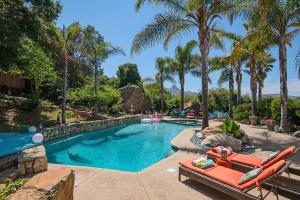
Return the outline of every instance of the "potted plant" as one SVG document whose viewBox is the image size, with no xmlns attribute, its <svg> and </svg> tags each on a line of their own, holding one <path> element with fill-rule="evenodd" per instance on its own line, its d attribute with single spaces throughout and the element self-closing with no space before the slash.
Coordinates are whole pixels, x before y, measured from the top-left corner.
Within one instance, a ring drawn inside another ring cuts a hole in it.
<svg viewBox="0 0 300 200">
<path fill-rule="evenodd" d="M 256 126 L 257 125 L 258 117 L 254 115 L 253 115 L 249 117 L 251 125 L 254 126 Z"/>
<path fill-rule="evenodd" d="M 274 131 L 274 129 L 275 125 L 274 120 L 270 119 L 268 119 L 264 121 L 265 126 L 267 126 L 267 129 L 270 131 Z"/>
</svg>

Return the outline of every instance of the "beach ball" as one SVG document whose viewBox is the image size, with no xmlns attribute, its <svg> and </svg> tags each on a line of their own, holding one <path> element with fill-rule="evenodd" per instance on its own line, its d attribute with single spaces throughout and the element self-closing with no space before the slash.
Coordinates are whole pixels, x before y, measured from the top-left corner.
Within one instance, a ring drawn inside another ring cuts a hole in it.
<svg viewBox="0 0 300 200">
<path fill-rule="evenodd" d="M 32 139 L 33 143 L 38 144 L 38 143 L 42 143 L 44 139 L 44 137 L 41 133 L 37 133 L 33 135 Z"/>
<path fill-rule="evenodd" d="M 35 133 L 37 129 L 36 128 L 35 126 L 30 126 L 29 129 L 29 133 Z"/>
</svg>

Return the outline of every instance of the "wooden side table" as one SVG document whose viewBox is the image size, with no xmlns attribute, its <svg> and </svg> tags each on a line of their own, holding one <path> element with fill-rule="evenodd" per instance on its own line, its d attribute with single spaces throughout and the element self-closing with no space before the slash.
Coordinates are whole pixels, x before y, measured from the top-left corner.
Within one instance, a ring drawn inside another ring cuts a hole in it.
<svg viewBox="0 0 300 200">
<path fill-rule="evenodd" d="M 217 158 L 216 160 L 216 164 L 220 166 L 222 166 L 228 168 L 232 168 L 232 165 L 230 161 L 228 160 L 224 160 L 221 158 Z"/>
</svg>

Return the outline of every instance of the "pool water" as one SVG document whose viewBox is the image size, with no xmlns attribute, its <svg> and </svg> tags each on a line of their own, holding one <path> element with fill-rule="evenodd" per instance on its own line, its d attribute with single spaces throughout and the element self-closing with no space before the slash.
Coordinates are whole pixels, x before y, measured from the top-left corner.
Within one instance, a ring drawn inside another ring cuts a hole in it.
<svg viewBox="0 0 300 200">
<path fill-rule="evenodd" d="M 137 172 L 157 162 L 173 153 L 170 143 L 172 139 L 188 126 L 184 125 L 180 125 L 163 122 L 158 124 L 144 124 L 140 123 L 130 124 L 80 134 L 64 139 L 56 140 L 45 144 L 48 160 L 48 162 L 52 163 L 72 165 L 87 166 L 120 170 L 124 171 Z"/>
</svg>

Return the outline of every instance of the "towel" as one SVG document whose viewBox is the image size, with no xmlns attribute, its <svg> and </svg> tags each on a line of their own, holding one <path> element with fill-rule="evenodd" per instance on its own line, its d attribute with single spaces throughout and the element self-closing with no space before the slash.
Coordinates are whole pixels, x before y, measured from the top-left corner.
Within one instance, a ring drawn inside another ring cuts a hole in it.
<svg viewBox="0 0 300 200">
<path fill-rule="evenodd" d="M 192 165 L 196 167 L 203 168 L 201 169 L 206 168 L 207 168 L 215 165 L 214 161 L 210 159 L 208 160 L 207 160 L 204 158 L 200 158 L 194 161 L 192 161 Z"/>
<path fill-rule="evenodd" d="M 231 147 L 227 147 L 219 146 L 214 149 L 220 154 L 221 154 L 221 151 L 224 150 L 227 152 L 227 156 L 231 155 L 233 151 Z"/>
<path fill-rule="evenodd" d="M 192 163 L 195 167 L 196 166 L 202 163 L 207 161 L 207 159 L 203 157 L 200 157 L 199 159 L 192 161 Z"/>
</svg>

